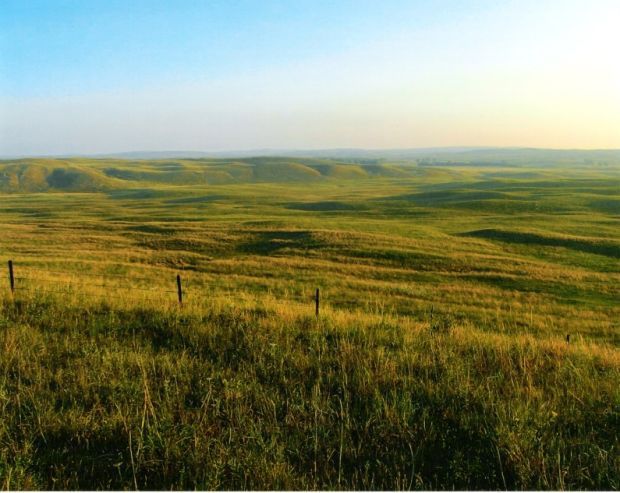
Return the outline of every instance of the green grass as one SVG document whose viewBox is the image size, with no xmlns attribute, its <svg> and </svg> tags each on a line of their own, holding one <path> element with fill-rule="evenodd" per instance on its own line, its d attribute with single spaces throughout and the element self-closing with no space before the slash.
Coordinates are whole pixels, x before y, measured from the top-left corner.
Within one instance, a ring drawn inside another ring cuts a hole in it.
<svg viewBox="0 0 620 493">
<path fill-rule="evenodd" d="M 200 315 L 140 309 L 111 309 L 105 306 L 66 308 L 55 302 L 37 300 L 3 308 L 3 374 L 2 471 L 5 488 L 28 488 L 265 489 L 409 489 L 589 489 L 618 487 L 618 353 L 578 340 L 570 346 L 544 338 L 490 335 L 471 326 L 431 331 L 428 327 L 393 318 L 341 319 L 328 316 L 316 323 L 311 316 L 281 314 L 274 309 L 210 308 Z"/>
<path fill-rule="evenodd" d="M 313 159 L 251 158 L 237 161 L 199 160 L 119 161 L 54 160 L 0 164 L 0 216 L 2 261 L 14 260 L 18 289 L 12 298 L 5 275 L 0 292 L 0 483 L 10 489 L 620 489 L 620 325 L 620 212 L 617 207 L 620 173 L 616 167 L 480 167 L 374 163 L 370 165 Z M 177 307 L 175 274 L 183 276 L 185 306 Z M 311 296 L 321 287 L 321 317 L 316 321 Z M 70 176 L 81 169 L 97 183 Z M 215 172 L 233 177 L 217 182 Z M 15 166 L 27 166 L 14 179 Z"/>
</svg>

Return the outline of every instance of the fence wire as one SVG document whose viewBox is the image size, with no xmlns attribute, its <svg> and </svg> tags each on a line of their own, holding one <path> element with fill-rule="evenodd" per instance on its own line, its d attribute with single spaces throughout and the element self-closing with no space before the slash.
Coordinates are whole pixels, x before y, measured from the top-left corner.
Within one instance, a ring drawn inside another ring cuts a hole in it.
<svg viewBox="0 0 620 493">
<path fill-rule="evenodd" d="M 82 273 L 52 269 L 40 269 L 29 265 L 21 267 L 17 264 L 13 264 L 13 283 L 12 290 L 17 292 L 50 293 L 65 295 L 78 295 L 90 298 L 99 298 L 128 299 L 126 294 L 118 295 L 118 291 L 124 292 L 137 291 L 147 294 L 144 298 L 148 300 L 169 300 L 172 294 L 178 298 L 179 292 L 176 283 L 176 273 L 169 271 L 164 273 L 170 276 L 170 285 L 177 289 L 163 288 L 161 281 L 163 272 L 154 272 L 152 277 L 124 275 L 104 272 L 94 273 L 87 271 Z M 189 274 L 190 271 L 180 271 L 182 296 L 183 300 L 199 299 L 199 294 L 208 299 L 211 290 L 217 290 L 218 295 L 232 297 L 239 292 L 236 285 L 217 283 L 217 279 L 207 279 L 198 277 L 195 273 Z M 243 291 L 243 295 L 254 297 L 262 294 L 275 299 L 314 306 L 316 302 L 316 294 L 314 289 L 309 289 L 307 293 L 296 291 L 292 292 L 285 288 L 281 291 L 271 289 L 252 291 Z M 368 299 L 361 301 L 349 298 L 332 297 L 330 293 L 322 289 L 319 298 L 320 306 L 368 308 L 374 306 L 391 306 L 394 304 Z M 136 284 L 135 280 L 150 284 L 159 283 L 151 287 Z M 100 293 L 92 293 L 91 288 L 106 290 Z M 120 282 L 107 282 L 109 278 L 118 279 Z M 411 298 L 398 301 L 407 302 L 415 301 Z"/>
</svg>

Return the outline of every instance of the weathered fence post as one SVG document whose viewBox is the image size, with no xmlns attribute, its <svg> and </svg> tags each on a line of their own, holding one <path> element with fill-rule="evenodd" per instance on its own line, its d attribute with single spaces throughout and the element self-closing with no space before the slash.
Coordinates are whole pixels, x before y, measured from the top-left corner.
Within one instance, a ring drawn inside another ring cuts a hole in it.
<svg viewBox="0 0 620 493">
<path fill-rule="evenodd" d="M 431 305 L 430 314 L 430 329 L 433 330 L 433 319 L 434 305 Z"/>
<path fill-rule="evenodd" d="M 319 316 L 319 307 L 320 299 L 319 288 L 316 289 L 315 298 L 315 314 L 318 319 Z"/>
<path fill-rule="evenodd" d="M 178 301 L 180 306 L 182 306 L 183 302 L 183 296 L 182 289 L 181 278 L 179 274 L 177 274 L 176 279 L 177 283 L 177 287 Z"/>
<path fill-rule="evenodd" d="M 14 294 L 15 286 L 14 273 L 13 268 L 13 264 L 12 260 L 9 260 L 8 263 L 9 274 L 10 284 L 11 294 Z"/>
</svg>

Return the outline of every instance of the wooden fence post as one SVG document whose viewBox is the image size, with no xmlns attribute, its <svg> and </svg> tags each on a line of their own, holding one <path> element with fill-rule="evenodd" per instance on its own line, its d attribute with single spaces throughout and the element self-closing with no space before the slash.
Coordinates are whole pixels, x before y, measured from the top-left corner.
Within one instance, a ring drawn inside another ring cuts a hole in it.
<svg viewBox="0 0 620 493">
<path fill-rule="evenodd" d="M 434 305 L 431 305 L 430 314 L 430 328 L 432 331 L 433 327 L 433 319 Z"/>
<path fill-rule="evenodd" d="M 318 319 L 319 316 L 319 307 L 320 299 L 319 288 L 316 289 L 315 298 L 315 314 Z"/>
<path fill-rule="evenodd" d="M 181 278 L 179 274 L 177 274 L 176 279 L 177 283 L 177 287 L 178 301 L 180 306 L 182 306 L 183 300 L 182 286 L 181 282 Z"/>
<path fill-rule="evenodd" d="M 11 294 L 14 294 L 15 286 L 14 273 L 13 268 L 13 264 L 12 260 L 8 260 L 8 264 L 10 283 Z"/>
</svg>

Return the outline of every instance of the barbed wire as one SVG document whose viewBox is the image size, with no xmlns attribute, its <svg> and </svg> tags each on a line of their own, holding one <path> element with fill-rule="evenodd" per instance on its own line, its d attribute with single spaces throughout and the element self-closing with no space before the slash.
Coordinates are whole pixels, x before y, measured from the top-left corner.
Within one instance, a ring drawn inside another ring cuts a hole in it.
<svg viewBox="0 0 620 493">
<path fill-rule="evenodd" d="M 127 290 L 138 290 L 152 292 L 177 293 L 177 291 L 163 289 L 156 287 L 148 288 L 132 285 L 110 284 L 94 283 L 86 281 L 76 280 L 70 280 L 72 281 L 55 279 L 53 280 L 49 279 L 26 277 L 21 276 L 13 278 L 17 281 L 39 282 L 48 283 L 57 282 L 66 285 L 76 285 L 92 287 L 109 288 Z"/>
<path fill-rule="evenodd" d="M 88 297 L 100 297 L 126 298 L 126 296 L 114 295 L 114 291 L 139 291 L 147 293 L 171 294 L 178 295 L 178 290 L 166 289 L 160 285 L 151 287 L 137 286 L 134 281 L 142 281 L 152 283 L 164 272 L 154 272 L 153 278 L 109 273 L 76 272 L 37 268 L 30 265 L 18 267 L 27 274 L 35 275 L 18 275 L 13 277 L 15 290 L 35 292 L 37 291 L 61 294 L 69 294 L 76 292 Z M 182 298 L 195 297 L 198 290 L 204 290 L 216 288 L 219 296 L 239 297 L 240 293 L 236 285 L 223 286 L 217 279 L 204 279 L 213 275 L 208 273 L 202 278 L 198 272 L 180 270 L 178 275 L 183 274 L 182 283 Z M 367 299 L 359 300 L 348 298 L 332 297 L 328 290 L 322 289 L 320 295 L 320 302 L 322 306 L 356 306 L 362 308 L 381 307 L 393 307 L 400 304 L 416 301 L 414 297 L 405 297 L 391 301 Z M 285 287 L 282 291 L 274 290 L 268 290 L 261 292 L 241 291 L 241 296 L 255 297 L 260 294 L 289 302 L 312 303 L 316 301 L 314 289 L 308 289 L 308 292 L 289 292 Z M 106 293 L 93 293 L 79 287 L 106 289 Z M 107 278 L 123 279 L 128 284 L 105 282 Z M 55 289 L 48 286 L 54 283 L 61 284 L 71 289 Z M 54 278 L 48 274 L 63 275 L 65 279 Z M 84 277 L 95 280 L 102 279 L 103 283 L 84 279 Z M 164 299 L 167 297 L 150 297 L 149 299 Z M 37 283 L 43 284 L 46 286 L 31 286 Z M 168 275 L 174 271 L 167 270 Z M 368 297 L 368 292 L 363 294 Z"/>
<path fill-rule="evenodd" d="M 30 266 L 24 266 L 24 271 L 33 271 L 47 274 L 50 273 L 59 275 L 76 277 L 86 275 L 93 277 L 110 277 L 131 280 L 139 280 L 147 282 L 152 282 L 154 278 L 161 274 L 161 272 L 155 272 L 153 277 L 151 278 L 140 276 L 123 275 L 111 273 L 96 273 L 88 271 L 81 273 L 66 271 L 62 271 L 51 269 L 41 269 Z M 79 268 L 82 266 L 75 266 Z"/>
<path fill-rule="evenodd" d="M 14 291 L 26 291 L 32 293 L 40 293 L 45 294 L 50 293 L 66 295 L 77 295 L 89 298 L 112 298 L 122 300 L 127 300 L 126 296 L 110 293 L 104 293 L 98 294 L 81 290 L 81 291 L 64 289 L 66 290 L 45 287 L 15 286 Z M 154 301 L 160 301 L 165 298 L 157 296 L 146 297 L 146 299 Z"/>
<path fill-rule="evenodd" d="M 105 272 L 99 273 L 89 271 L 81 272 L 62 271 L 53 269 L 42 269 L 28 265 L 20 267 L 27 273 L 34 272 L 44 274 L 55 274 L 66 277 L 81 277 L 85 276 L 93 278 L 113 278 L 122 279 L 128 281 L 142 281 L 146 283 L 151 283 L 164 273 L 168 274 L 173 278 L 177 275 L 183 275 L 183 282 L 185 286 L 196 284 L 200 285 L 203 284 L 208 285 L 209 283 L 204 281 L 206 277 L 213 278 L 215 275 L 208 273 L 200 273 L 193 271 L 181 270 L 168 270 L 163 272 L 159 271 L 153 272 L 153 277 L 135 276 L 129 274 L 125 275 Z M 75 264 L 74 267 L 82 267 Z M 47 279 L 40 279 L 44 281 Z"/>
</svg>

